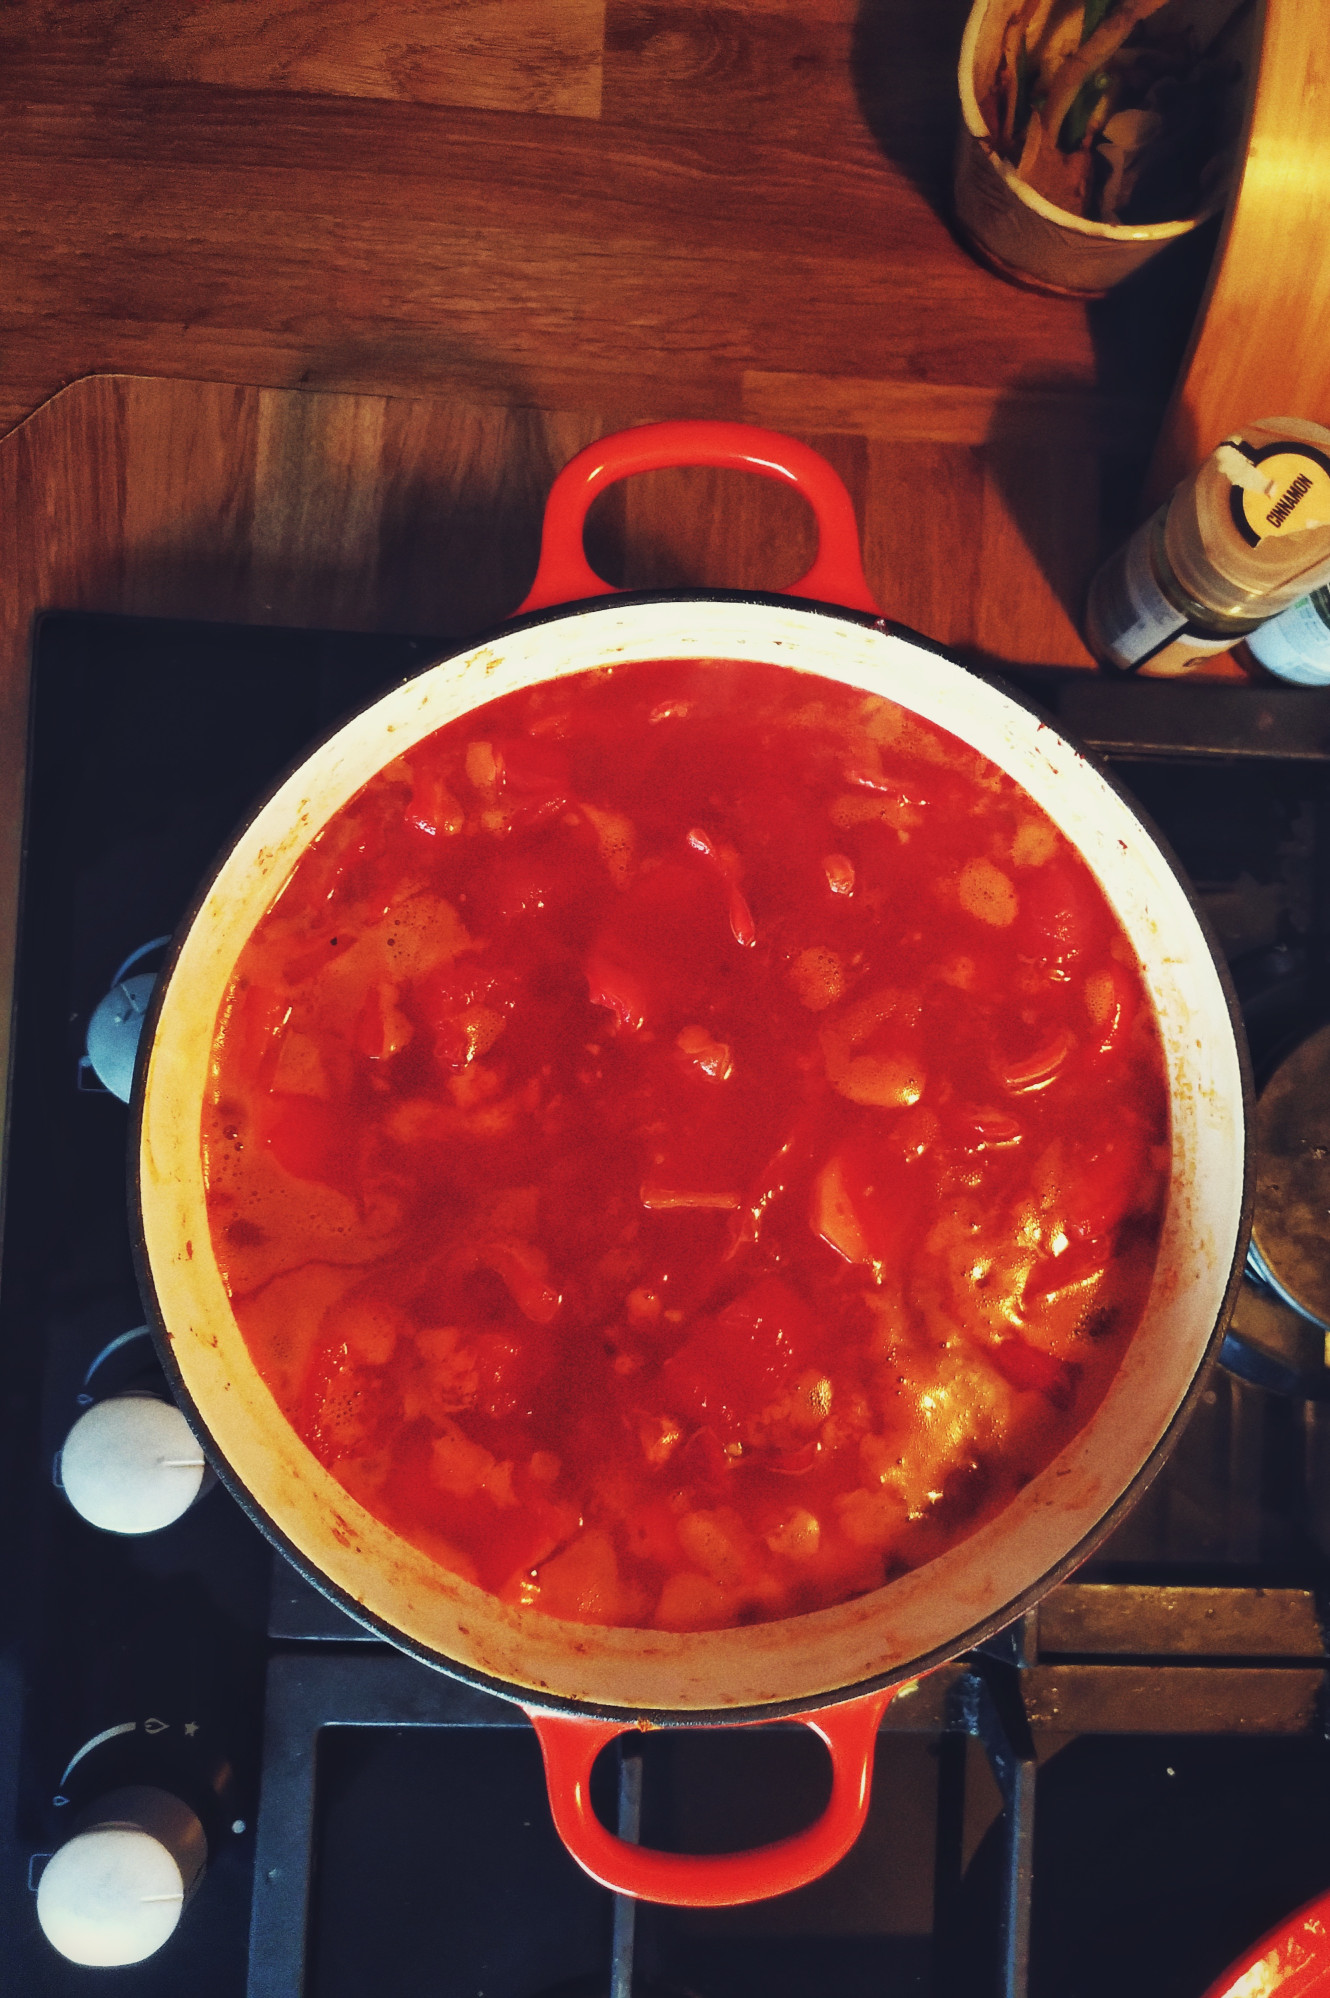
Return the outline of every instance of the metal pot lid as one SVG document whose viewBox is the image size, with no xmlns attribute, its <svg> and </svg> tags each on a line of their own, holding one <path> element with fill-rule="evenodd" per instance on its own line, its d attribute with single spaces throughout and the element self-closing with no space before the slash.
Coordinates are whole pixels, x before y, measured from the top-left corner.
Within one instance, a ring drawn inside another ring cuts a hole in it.
<svg viewBox="0 0 1330 1998">
<path fill-rule="evenodd" d="M 1252 1244 L 1254 1265 L 1262 1277 L 1299 1312 L 1320 1326 L 1330 1326 L 1330 1023 L 1302 1042 L 1276 1069 L 1259 1096 L 1255 1120 L 1256 1182 Z"/>
</svg>

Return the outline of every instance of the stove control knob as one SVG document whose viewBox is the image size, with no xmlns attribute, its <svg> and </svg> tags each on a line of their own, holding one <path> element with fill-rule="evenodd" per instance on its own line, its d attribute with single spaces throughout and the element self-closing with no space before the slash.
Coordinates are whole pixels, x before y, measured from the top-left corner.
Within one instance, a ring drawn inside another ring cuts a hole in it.
<svg viewBox="0 0 1330 1998">
<path fill-rule="evenodd" d="M 102 1967 L 130 1965 L 145 1960 L 166 1942 L 179 1922 L 184 1905 L 202 1877 L 207 1854 L 204 1831 L 196 1814 L 177 1798 L 161 1789 L 137 1786 L 108 1794 L 85 1815 L 80 1829 L 49 1859 L 37 1885 L 37 1917 L 46 1937 L 60 1953 L 75 1964 Z"/>
<path fill-rule="evenodd" d="M 94 1526 L 124 1535 L 155 1532 L 179 1519 L 212 1481 L 201 1448 L 175 1404 L 143 1391 L 129 1391 L 98 1402 L 81 1415 L 69 1432 L 59 1460 L 59 1479 L 74 1509 Z"/>
<path fill-rule="evenodd" d="M 86 1038 L 87 1061 L 107 1091 L 126 1103 L 130 1100 L 139 1041 L 156 979 L 153 974 L 140 974 L 121 979 L 97 1006 L 89 1022 Z"/>
</svg>

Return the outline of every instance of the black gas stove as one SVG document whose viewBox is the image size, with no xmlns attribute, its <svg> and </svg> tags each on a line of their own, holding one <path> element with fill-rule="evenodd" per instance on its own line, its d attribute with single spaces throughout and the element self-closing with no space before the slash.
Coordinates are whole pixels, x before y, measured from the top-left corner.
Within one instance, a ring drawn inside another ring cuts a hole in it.
<svg viewBox="0 0 1330 1998">
<path fill-rule="evenodd" d="M 0 1662 L 0 1992 L 43 1998 L 108 1991 L 129 1998 L 597 1998 L 805 1998 L 997 1998 L 1191 1998 L 1269 1923 L 1330 1883 L 1330 1774 L 1321 1611 L 1330 1555 L 1330 1384 L 1323 1327 L 1272 1267 L 1247 1286 L 1223 1356 L 1169 1465 L 1093 1562 L 999 1639 L 900 1694 L 887 1712 L 867 1833 L 832 1875 L 799 1893 L 744 1909 L 697 1914 L 619 1902 L 578 1871 L 551 1827 L 534 1733 L 519 1713 L 387 1648 L 300 1580 L 203 1469 L 183 1431 L 172 1493 L 111 1490 L 70 1432 L 92 1413 L 170 1421 L 134 1281 L 126 1204 L 127 1080 L 135 1030 L 162 948 L 224 837 L 275 778 L 340 717 L 447 648 L 446 642 L 50 614 L 38 626 L 0 1309 L 5 1391 L 0 1417 L 4 1625 Z M 1045 674 L 1015 678 L 1109 760 L 1181 857 L 1230 961 L 1260 1083 L 1330 1015 L 1330 698 L 1301 690 L 1128 684 Z M 826 1759 L 807 1730 L 789 1726 L 647 1737 L 602 1758 L 600 1810 L 623 1834 L 686 1852 L 732 1849 L 795 1831 L 826 1802 Z M 40 1882 L 81 1827 L 132 1818 L 148 1791 L 194 1814 L 207 1863 L 156 1952 L 121 1968 L 77 1965 L 55 1950 L 37 1920 Z"/>
</svg>

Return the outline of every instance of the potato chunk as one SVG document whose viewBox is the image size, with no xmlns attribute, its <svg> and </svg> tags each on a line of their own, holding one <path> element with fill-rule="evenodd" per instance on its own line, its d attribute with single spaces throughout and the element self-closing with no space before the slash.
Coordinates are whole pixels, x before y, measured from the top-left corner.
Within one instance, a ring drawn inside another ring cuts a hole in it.
<svg viewBox="0 0 1330 1998">
<path fill-rule="evenodd" d="M 961 906 L 970 914 L 990 926 L 1002 928 L 1010 926 L 1015 920 L 1019 907 L 1018 897 L 1009 877 L 987 859 L 979 858 L 967 862 L 961 870 L 957 885 Z"/>
<path fill-rule="evenodd" d="M 803 1005 L 813 1011 L 824 1010 L 842 997 L 845 982 L 843 961 L 836 952 L 824 946 L 815 946 L 802 951 L 793 961 L 788 971 L 789 982 Z"/>
</svg>

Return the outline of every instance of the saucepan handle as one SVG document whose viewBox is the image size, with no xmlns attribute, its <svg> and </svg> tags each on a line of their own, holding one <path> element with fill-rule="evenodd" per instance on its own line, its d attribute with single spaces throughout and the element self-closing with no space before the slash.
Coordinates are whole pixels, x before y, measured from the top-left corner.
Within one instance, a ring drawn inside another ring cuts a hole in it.
<svg viewBox="0 0 1330 1998">
<path fill-rule="evenodd" d="M 542 1748 L 553 1819 L 565 1846 L 590 1876 L 611 1890 L 647 1901 L 694 1908 L 731 1906 L 783 1894 L 817 1879 L 846 1855 L 862 1828 L 868 1808 L 877 1729 L 891 1694 L 888 1689 L 799 1717 L 830 1750 L 833 1770 L 832 1795 L 824 1812 L 810 1827 L 792 1837 L 745 1852 L 704 1856 L 672 1854 L 630 1844 L 605 1830 L 590 1803 L 590 1773 L 600 1751 L 619 1734 L 630 1731 L 621 1724 L 528 1710 Z"/>
<path fill-rule="evenodd" d="M 567 464 L 555 480 L 546 507 L 538 569 L 532 588 L 514 615 L 614 592 L 589 566 L 584 552 L 583 529 L 590 504 L 604 488 L 631 474 L 686 465 L 704 465 L 751 471 L 796 488 L 811 504 L 818 528 L 818 551 L 811 568 L 784 593 L 881 615 L 864 576 L 854 506 L 840 477 L 822 456 L 805 444 L 774 431 L 737 422 L 694 420 L 651 424 L 615 433 L 584 449 Z"/>
</svg>

